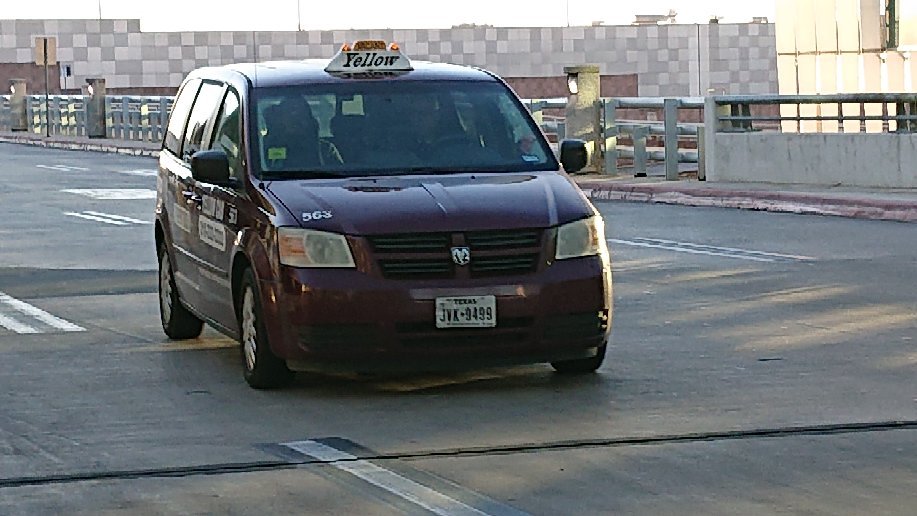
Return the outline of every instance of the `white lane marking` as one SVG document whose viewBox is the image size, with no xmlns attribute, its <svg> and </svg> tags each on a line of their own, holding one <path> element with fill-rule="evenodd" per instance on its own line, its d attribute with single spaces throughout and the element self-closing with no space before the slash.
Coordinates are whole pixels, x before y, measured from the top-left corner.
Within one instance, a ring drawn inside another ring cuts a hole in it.
<svg viewBox="0 0 917 516">
<path fill-rule="evenodd" d="M 99 217 L 106 217 L 110 219 L 122 221 L 131 223 L 135 224 L 148 225 L 153 223 L 151 222 L 124 216 L 110 214 L 98 212 L 87 210 L 82 213 Z"/>
<path fill-rule="evenodd" d="M 84 331 L 86 329 L 63 319 L 57 317 L 34 306 L 10 296 L 4 293 L 0 292 L 0 303 L 4 304 L 51 327 L 67 332 L 79 332 Z"/>
<path fill-rule="evenodd" d="M 128 223 L 123 221 L 109 219 L 84 213 L 68 212 L 63 213 L 68 216 L 81 218 L 84 219 L 113 225 L 117 225 L 121 226 L 128 225 Z"/>
<path fill-rule="evenodd" d="M 158 170 L 148 169 L 138 169 L 136 170 L 119 170 L 114 172 L 121 174 L 146 177 L 158 176 Z"/>
<path fill-rule="evenodd" d="M 391 471 L 332 447 L 315 441 L 308 440 L 283 444 L 291 449 L 327 463 L 334 467 L 351 474 L 371 484 L 417 505 L 429 511 L 442 516 L 472 515 L 485 516 L 488 514 Z"/>
<path fill-rule="evenodd" d="M 81 171 L 88 171 L 88 168 L 58 164 L 50 166 L 46 165 L 36 165 L 37 168 L 40 168 L 64 172 Z"/>
<path fill-rule="evenodd" d="M 647 242 L 655 242 L 663 244 L 675 245 L 680 246 L 698 249 L 709 249 L 732 252 L 755 256 L 771 257 L 784 259 L 804 261 L 814 260 L 813 257 L 798 255 L 792 255 L 759 251 L 750 250 L 738 248 L 713 246 L 702 244 L 698 244 L 660 239 L 641 238 L 635 240 Z"/>
<path fill-rule="evenodd" d="M 31 326 L 22 323 L 12 318 L 0 313 L 0 327 L 2 327 L 19 334 L 35 334 L 40 333 L 40 331 Z"/>
<path fill-rule="evenodd" d="M 630 246 L 665 250 L 692 254 L 714 256 L 769 263 L 780 261 L 802 261 L 815 260 L 812 257 L 771 253 L 734 248 L 713 246 L 658 239 L 636 238 L 632 240 L 614 239 L 608 239 L 608 242 L 618 244 Z"/>
<path fill-rule="evenodd" d="M 70 193 L 101 200 L 131 200 L 152 199 L 156 198 L 156 190 L 146 189 L 65 189 L 60 192 Z"/>
</svg>

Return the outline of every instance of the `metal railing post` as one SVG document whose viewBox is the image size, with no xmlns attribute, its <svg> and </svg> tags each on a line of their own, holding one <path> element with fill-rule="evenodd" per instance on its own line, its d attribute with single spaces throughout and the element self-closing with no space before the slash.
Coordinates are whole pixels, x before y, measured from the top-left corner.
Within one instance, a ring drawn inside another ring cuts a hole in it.
<svg viewBox="0 0 917 516">
<path fill-rule="evenodd" d="M 603 128 L 605 151 L 604 173 L 613 175 L 618 173 L 618 167 L 617 163 L 618 157 L 617 142 L 619 133 L 617 124 L 616 115 L 617 108 L 615 99 L 603 99 L 604 115 L 604 130 Z"/>
<path fill-rule="evenodd" d="M 678 142 L 678 111 L 679 103 L 678 99 L 667 98 L 664 102 L 664 121 L 665 133 L 664 137 L 665 155 L 665 162 L 666 180 L 673 181 L 678 179 L 679 169 Z"/>
<path fill-rule="evenodd" d="M 706 181 L 706 141 L 705 126 L 703 125 L 699 127 L 697 134 L 697 141 L 698 159 L 697 164 L 698 168 L 697 173 L 697 177 L 699 181 Z"/>
<path fill-rule="evenodd" d="M 647 177 L 647 163 L 648 159 L 647 150 L 647 137 L 649 133 L 649 127 L 644 126 L 634 127 L 632 134 L 634 153 L 634 177 Z"/>
</svg>

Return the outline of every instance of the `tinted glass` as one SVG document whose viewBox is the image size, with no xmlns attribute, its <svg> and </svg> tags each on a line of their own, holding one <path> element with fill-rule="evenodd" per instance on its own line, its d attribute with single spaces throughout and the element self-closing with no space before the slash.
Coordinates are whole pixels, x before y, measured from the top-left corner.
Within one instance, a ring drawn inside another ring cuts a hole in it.
<svg viewBox="0 0 917 516">
<path fill-rule="evenodd" d="M 182 158 L 189 162 L 192 155 L 203 148 L 202 144 L 210 124 L 222 100 L 224 89 L 222 85 L 211 83 L 203 83 L 201 87 L 196 100 L 189 116 L 182 149 Z"/>
<path fill-rule="evenodd" d="M 180 148 L 187 117 L 198 91 L 201 81 L 195 79 L 187 81 L 181 90 L 172 108 L 164 141 L 164 148 L 177 155 L 180 153 Z"/>
<path fill-rule="evenodd" d="M 322 175 L 360 176 L 477 171 L 508 172 L 557 169 L 557 165 L 548 145 L 525 109 L 504 85 L 489 82 L 426 81 L 422 82 L 379 81 L 336 83 L 256 90 L 253 155 L 258 157 L 257 168 L 266 176 L 278 179 Z"/>
<path fill-rule="evenodd" d="M 230 90 L 224 99 L 211 148 L 222 150 L 227 154 L 231 177 L 242 178 L 242 163 L 240 131 L 241 127 L 240 112 L 240 102 L 235 92 Z"/>
</svg>

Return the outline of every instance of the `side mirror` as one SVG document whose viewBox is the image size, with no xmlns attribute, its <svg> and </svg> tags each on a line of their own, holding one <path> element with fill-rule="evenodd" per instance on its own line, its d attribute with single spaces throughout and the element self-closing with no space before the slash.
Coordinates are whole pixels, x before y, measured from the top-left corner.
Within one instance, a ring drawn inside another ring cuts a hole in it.
<svg viewBox="0 0 917 516">
<path fill-rule="evenodd" d="M 223 150 L 203 150 L 193 154 L 191 158 L 191 165 L 192 177 L 197 181 L 222 186 L 232 186 L 234 183 L 230 177 L 228 157 Z"/>
<path fill-rule="evenodd" d="M 561 142 L 560 149 L 560 161 L 565 171 L 569 173 L 574 173 L 579 171 L 586 167 L 588 160 L 588 156 L 586 144 L 583 140 L 573 139 L 566 139 Z"/>
</svg>

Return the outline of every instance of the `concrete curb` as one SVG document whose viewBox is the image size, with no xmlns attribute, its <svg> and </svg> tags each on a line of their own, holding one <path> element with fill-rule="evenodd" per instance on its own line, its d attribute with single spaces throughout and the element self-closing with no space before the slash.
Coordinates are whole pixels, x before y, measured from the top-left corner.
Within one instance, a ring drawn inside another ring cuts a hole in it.
<svg viewBox="0 0 917 516">
<path fill-rule="evenodd" d="M 68 150 L 91 151 L 143 157 L 150 157 L 157 158 L 159 154 L 159 149 L 118 145 L 105 140 L 101 140 L 97 142 L 85 142 L 63 141 L 14 136 L 0 135 L 0 143 L 7 143 L 28 145 L 45 148 Z"/>
<path fill-rule="evenodd" d="M 577 182 L 592 201 L 621 201 L 655 203 L 704 207 L 716 207 L 787 213 L 827 215 L 876 220 L 887 220 L 903 222 L 917 222 L 917 201 L 859 197 L 779 191 L 730 189 L 712 187 L 680 186 L 676 184 L 645 184 L 600 182 L 585 180 Z"/>
</svg>

